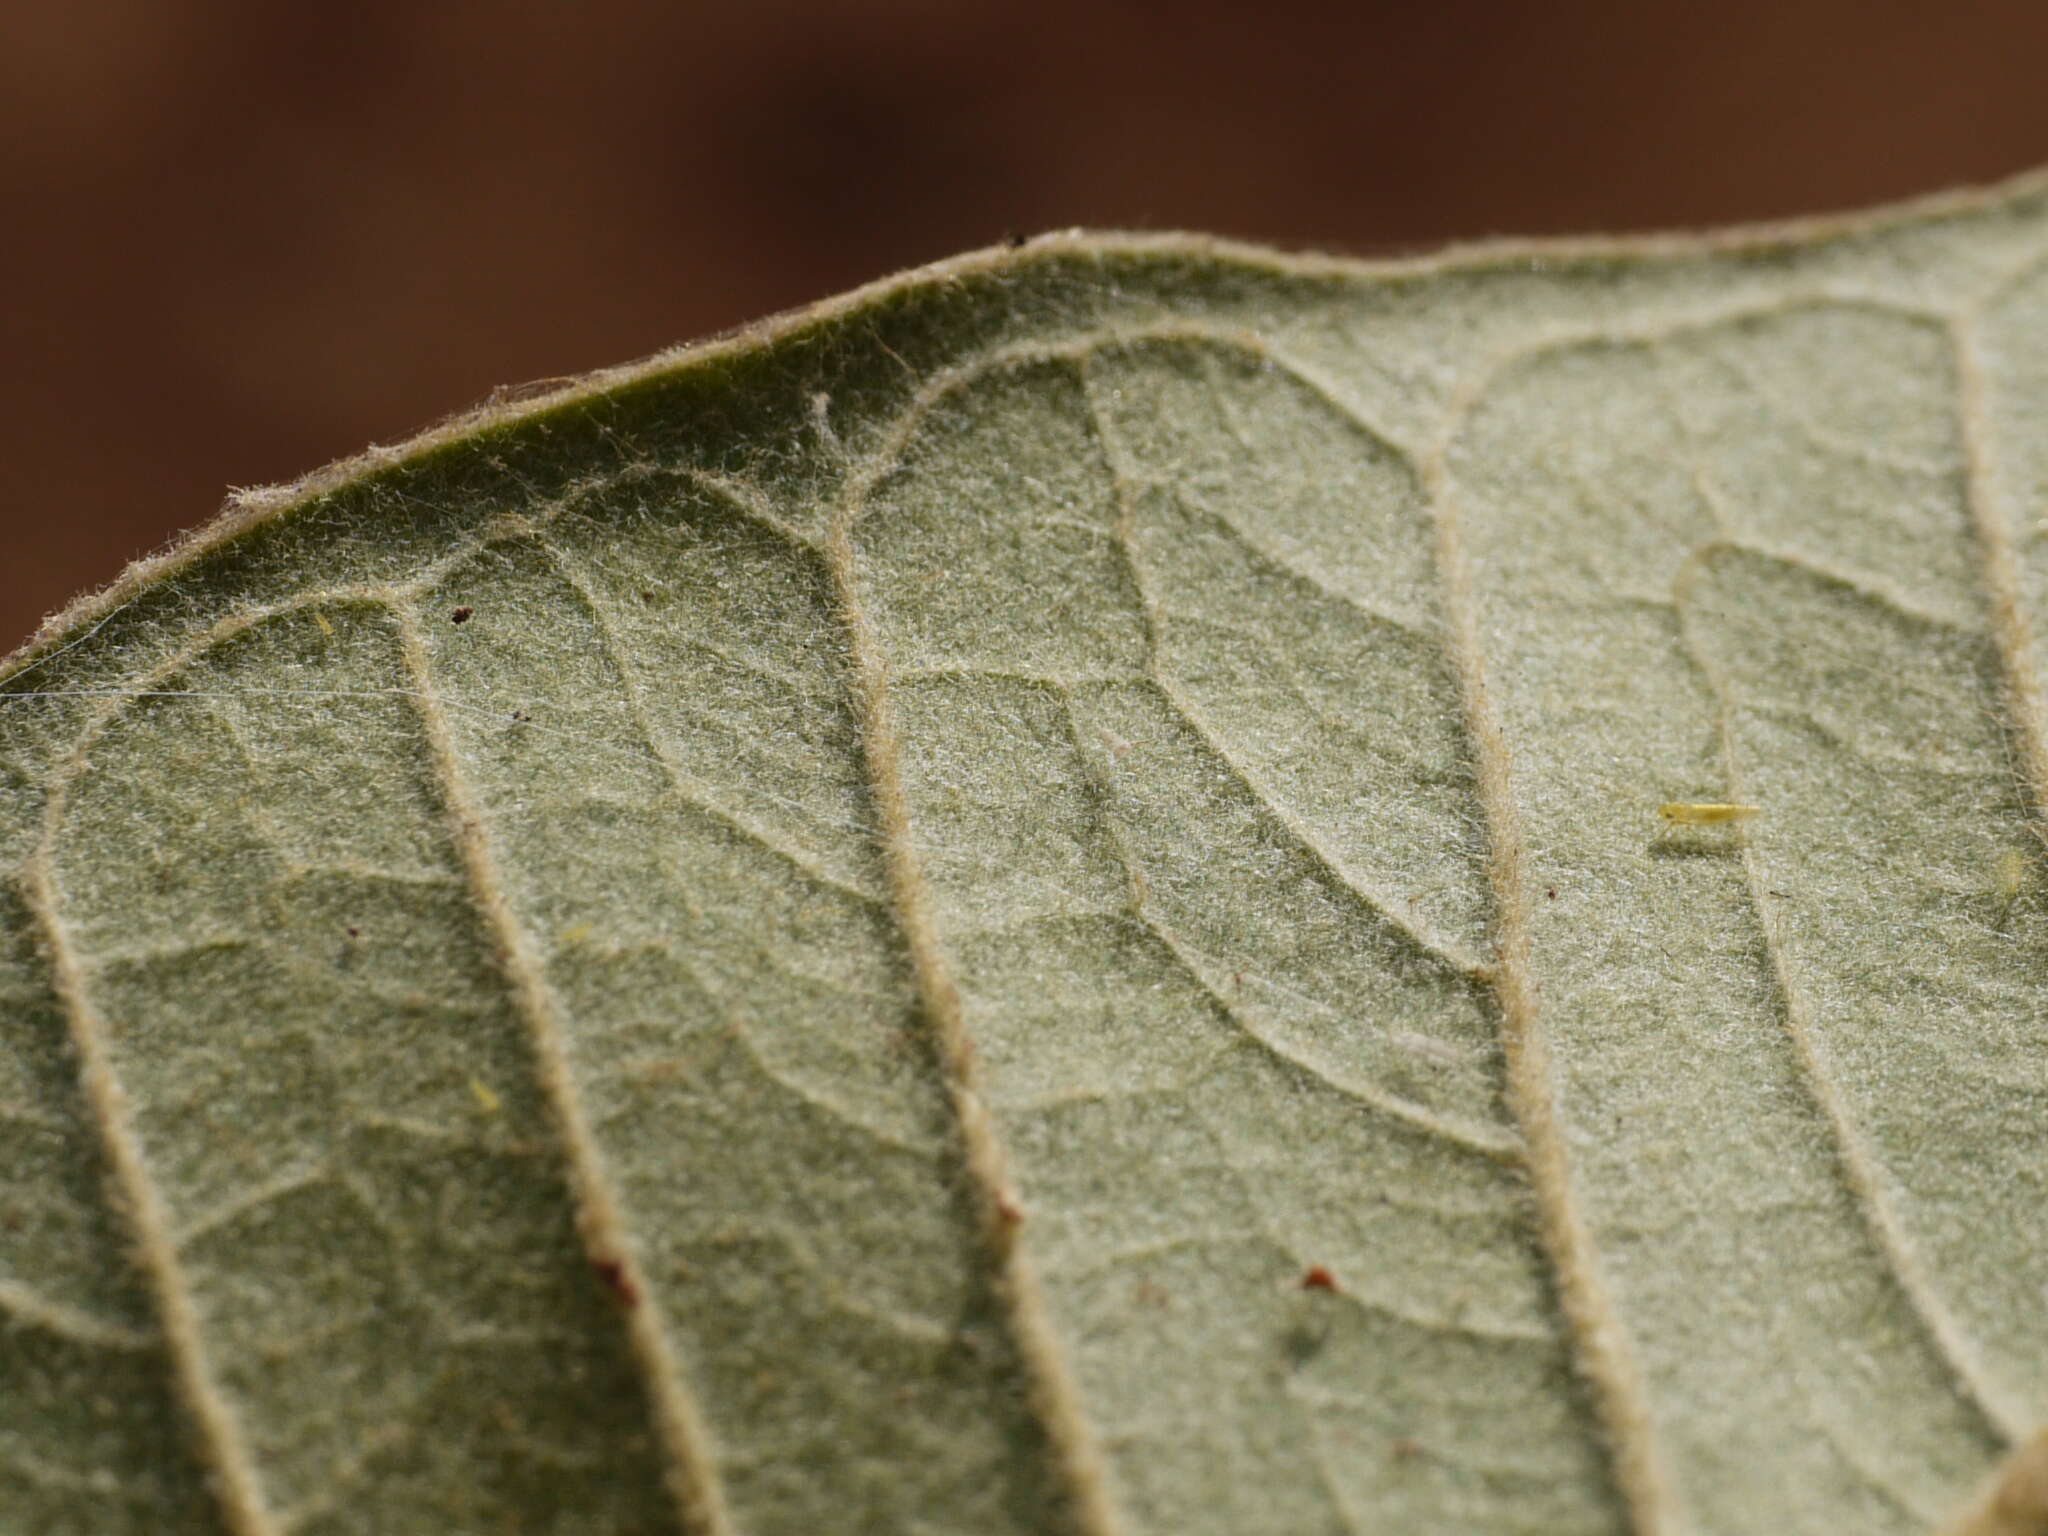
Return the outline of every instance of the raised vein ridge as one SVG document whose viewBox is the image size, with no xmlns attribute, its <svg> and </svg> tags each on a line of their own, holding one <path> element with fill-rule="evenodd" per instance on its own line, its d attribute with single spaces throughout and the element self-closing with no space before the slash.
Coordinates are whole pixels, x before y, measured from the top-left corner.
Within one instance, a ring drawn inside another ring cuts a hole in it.
<svg viewBox="0 0 2048 1536">
<path fill-rule="evenodd" d="M 1999 1397 L 1963 1328 L 1929 1280 L 1884 1189 L 1875 1156 L 1849 1108 L 1827 1077 L 1806 993 L 1795 983 L 1775 906 L 1766 897 L 1767 880 L 1753 844 L 1744 839 L 1739 854 L 1749 901 L 1765 943 L 1785 1026 L 1808 1095 L 1826 1121 L 1844 1179 L 1869 1238 L 1959 1392 L 1990 1430 L 2011 1445 L 2023 1421 Z M 1979 451 L 1970 445 L 1974 416 L 1981 427 L 1981 372 L 1972 396 L 1965 338 L 1950 324 L 1963 400 L 1961 428 L 1971 514 L 1983 558 L 1988 601 L 1996 630 L 2004 617 L 2017 626 L 2020 649 L 2008 654 L 2004 637 L 1997 642 L 2014 703 L 2035 715 L 2034 743 L 2039 751 L 2038 715 L 2012 682 L 2012 665 L 2028 666 L 2024 616 L 2019 607 L 2015 563 L 2002 518 L 1988 504 L 1988 481 Z M 1729 682 L 1684 621 L 1689 590 L 1709 559 L 1723 550 L 1757 547 L 1739 537 L 1721 488 L 1707 469 L 1681 411 L 1671 409 L 1686 447 L 1691 485 L 1710 515 L 1720 538 L 1694 550 L 1680 567 L 1671 587 L 1689 657 L 1715 696 L 1721 763 L 1729 794 L 1738 801 L 1748 796 L 1736 749 Z M 1826 577 L 1923 623 L 1937 626 L 1946 622 L 1847 572 L 1829 570 Z M 1891 311 L 1926 320 L 1920 311 Z M 1795 562 L 1814 570 L 1810 558 Z"/>
<path fill-rule="evenodd" d="M 431 677 L 419 621 L 408 602 L 396 598 L 390 603 L 416 709 L 451 820 L 460 858 L 510 984 L 515 1007 L 528 1025 L 542 1091 L 559 1129 L 577 1203 L 577 1225 L 593 1264 L 620 1279 L 619 1290 L 638 1299 L 623 1308 L 632 1354 L 647 1391 L 659 1442 L 667 1455 L 670 1493 L 693 1536 L 735 1536 L 705 1421 L 662 1324 L 629 1237 L 628 1227 L 574 1079 L 561 1011 L 528 938 L 506 899 L 504 883 L 484 831 L 481 811 L 467 785 Z"/>
<path fill-rule="evenodd" d="M 26 867 L 25 897 L 40 927 L 51 964 L 52 985 L 80 1062 L 83 1094 L 119 1198 L 114 1202 L 134 1236 L 134 1254 L 156 1308 L 179 1399 L 190 1416 L 201 1460 L 224 1522 L 234 1536 L 282 1536 L 283 1528 L 270 1507 L 245 1430 L 221 1386 L 207 1348 L 198 1305 L 175 1247 L 171 1214 L 152 1176 L 114 1063 L 104 1024 L 91 1008 L 82 961 L 63 924 L 52 854 L 73 768 L 82 761 L 89 728 L 53 786 L 46 805 L 42 839 Z M 103 724 L 120 705 L 116 701 L 94 723 Z"/>
<path fill-rule="evenodd" d="M 981 1091 L 980 1075 L 958 990 L 943 953 L 927 884 L 915 849 L 901 767 L 900 741 L 888 692 L 887 665 L 860 595 L 852 534 L 864 497 L 898 450 L 925 403 L 957 382 L 943 374 L 928 385 L 868 466 L 854 477 L 835 515 L 824 550 L 847 632 L 855 709 L 891 899 L 909 955 L 921 1009 L 930 1027 L 949 1101 L 958 1125 L 965 1167 L 979 1205 L 983 1240 L 996 1269 L 994 1290 L 1007 1309 L 1010 1331 L 1030 1379 L 1028 1397 L 1066 1483 L 1072 1525 L 1083 1536 L 1118 1536 L 1126 1528 L 1111 1491 L 1106 1460 L 1084 1409 L 1082 1395 L 1052 1321 L 1035 1266 L 1017 1239 L 1023 1216 L 1002 1143 Z"/>
<path fill-rule="evenodd" d="M 1437 549 L 1450 649 L 1458 678 L 1474 755 L 1475 777 L 1487 839 L 1486 874 L 1493 902 L 1498 954 L 1490 978 L 1501 1011 L 1506 1104 L 1524 1143 L 1541 1233 L 1579 1369 L 1588 1383 L 1608 1445 L 1616 1486 L 1636 1536 L 1668 1536 L 1679 1529 L 1678 1510 L 1639 1367 L 1608 1286 L 1591 1231 L 1578 1205 L 1557 1110 L 1553 1071 L 1532 982 L 1524 846 L 1513 796 L 1508 747 L 1489 696 L 1471 588 L 1448 471 L 1448 454 L 1470 401 L 1455 401 L 1443 431 L 1420 465 L 1420 476 L 1437 528 Z"/>
<path fill-rule="evenodd" d="M 2018 1439 L 2025 1420 L 2000 1399 L 1967 1334 L 1927 1276 L 1884 1189 L 1876 1157 L 1849 1108 L 1827 1077 L 1806 992 L 1795 981 L 1773 903 L 1766 899 L 1767 880 L 1753 846 L 1745 840 L 1739 852 L 1749 899 L 1770 957 L 1771 974 L 1806 1091 L 1827 1124 L 1844 1178 L 1871 1242 L 1959 1392 L 1996 1436 L 2010 1445 Z M 1732 731 L 1729 684 L 1701 645 L 1688 639 L 1688 650 L 1717 701 L 1722 762 L 1729 794 L 1740 801 L 1747 794 Z M 1682 609 L 1690 583 L 1713 551 L 1749 547 L 1729 542 L 1705 547 L 1685 563 L 1673 588 Z"/>
<path fill-rule="evenodd" d="M 1973 317 L 1965 317 L 1950 324 L 1959 389 L 1958 420 L 1964 458 L 1965 493 L 1982 560 L 1985 594 L 2010 717 L 2007 727 L 2020 759 L 2021 775 L 2037 837 L 2048 843 L 2048 722 L 2043 718 L 2042 690 L 2034 639 L 2021 601 L 2018 563 L 2010 527 L 1996 497 L 1986 369 L 1981 357 Z"/>
</svg>

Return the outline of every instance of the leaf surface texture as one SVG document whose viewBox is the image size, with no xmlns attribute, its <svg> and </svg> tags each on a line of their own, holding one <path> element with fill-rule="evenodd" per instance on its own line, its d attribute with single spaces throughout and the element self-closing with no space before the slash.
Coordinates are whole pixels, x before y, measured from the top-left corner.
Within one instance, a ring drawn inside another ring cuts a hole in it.
<svg viewBox="0 0 2048 1536">
<path fill-rule="evenodd" d="M 45 1532 L 1357 1532 L 1912 1533 L 1935 1528 L 2048 1413 L 2048 928 L 2040 632 L 2048 599 L 2048 194 L 2037 182 L 1873 217 L 1695 242 L 1485 251 L 1391 268 L 1298 259 L 1189 239 L 1054 238 L 917 273 L 748 334 L 490 412 L 243 507 L 64 618 L 0 680 L 0 1528 Z M 1671 827 L 1668 801 L 1755 803 L 1753 822 Z"/>
</svg>

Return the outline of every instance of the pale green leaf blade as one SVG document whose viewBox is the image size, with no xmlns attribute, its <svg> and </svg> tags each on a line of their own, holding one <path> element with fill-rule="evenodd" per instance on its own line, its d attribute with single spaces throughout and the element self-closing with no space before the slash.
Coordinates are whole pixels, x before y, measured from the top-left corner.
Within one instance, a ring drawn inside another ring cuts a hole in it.
<svg viewBox="0 0 2048 1536">
<path fill-rule="evenodd" d="M 2040 667 L 2048 194 L 2036 183 L 1854 222 L 1696 242 L 1478 252 L 1403 268 L 1306 261 L 1184 239 L 1063 238 L 947 264 L 743 337 L 480 416 L 243 508 L 60 621 L 0 679 L 0 1528 L 42 1531 L 1146 1531 L 1914 1532 L 1935 1528 L 2048 1413 L 2048 924 Z M 1672 826 L 1663 802 L 1754 803 L 1754 820 Z"/>
</svg>

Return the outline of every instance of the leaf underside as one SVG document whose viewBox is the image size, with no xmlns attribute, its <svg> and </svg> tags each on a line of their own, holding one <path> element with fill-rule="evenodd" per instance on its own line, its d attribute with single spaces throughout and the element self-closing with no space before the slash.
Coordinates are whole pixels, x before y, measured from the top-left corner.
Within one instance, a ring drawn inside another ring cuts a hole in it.
<svg viewBox="0 0 2048 1536">
<path fill-rule="evenodd" d="M 1488 250 L 1392 268 L 1287 258 L 1190 239 L 1053 238 L 918 273 L 748 335 L 495 411 L 243 508 L 57 623 L 0 676 L 0 1521 L 5 1532 L 1362 1532 L 1911 1533 L 1937 1527 L 2048 1411 L 2048 935 L 2040 652 L 2048 551 L 2048 183 L 1862 219 L 1688 243 Z M 1754 803 L 1757 818 L 1695 827 L 1658 818 L 1664 802 Z"/>
</svg>

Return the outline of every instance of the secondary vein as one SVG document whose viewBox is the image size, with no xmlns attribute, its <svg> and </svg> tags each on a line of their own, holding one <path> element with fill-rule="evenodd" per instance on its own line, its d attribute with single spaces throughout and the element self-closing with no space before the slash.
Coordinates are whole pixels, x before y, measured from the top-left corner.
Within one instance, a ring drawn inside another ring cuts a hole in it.
<svg viewBox="0 0 2048 1536">
<path fill-rule="evenodd" d="M 1462 410 L 1454 410 L 1441 438 L 1419 467 L 1436 526 L 1437 554 L 1452 658 L 1459 680 L 1488 846 L 1486 869 L 1493 905 L 1498 956 L 1489 976 L 1501 1012 L 1506 1102 L 1523 1142 L 1545 1248 L 1580 1372 L 1589 1384 L 1608 1446 L 1615 1483 L 1635 1536 L 1663 1536 L 1678 1529 L 1678 1508 L 1632 1345 L 1613 1301 L 1590 1227 L 1578 1204 L 1558 1113 L 1553 1070 L 1531 975 L 1530 915 L 1523 869 L 1525 850 L 1512 789 L 1508 748 L 1487 689 L 1470 580 L 1449 480 L 1448 457 Z"/>
<path fill-rule="evenodd" d="M 961 1140 L 965 1169 L 979 1204 L 984 1244 L 995 1267 L 995 1292 L 1007 1311 L 1010 1330 L 1030 1381 L 1029 1398 L 1066 1483 L 1073 1526 L 1083 1536 L 1119 1536 L 1125 1526 L 1112 1494 L 1104 1453 L 1085 1412 L 1080 1388 L 1052 1320 L 1035 1266 L 1017 1238 L 1023 1214 L 999 1134 L 982 1094 L 978 1067 L 959 992 L 942 949 L 931 896 L 914 844 L 901 767 L 901 747 L 889 696 L 886 663 L 861 597 L 852 538 L 862 499 L 894 452 L 886 451 L 854 482 L 835 517 L 825 550 L 848 637 L 854 699 L 862 734 L 862 748 L 892 903 L 907 947 L 920 1006 L 929 1026 Z M 918 412 L 915 407 L 892 437 L 899 444 Z"/>
<path fill-rule="evenodd" d="M 84 1096 L 134 1243 L 134 1253 L 156 1308 L 177 1391 L 192 1421 L 201 1459 L 224 1523 L 235 1536 L 281 1536 L 282 1528 L 270 1506 L 247 1434 L 214 1369 L 198 1302 L 177 1251 L 169 1208 L 151 1173 L 126 1092 L 118 1077 L 105 1024 L 91 1007 L 83 962 L 63 923 L 53 850 L 63 819 L 70 781 L 70 772 L 59 777 L 46 804 L 42 841 L 27 864 L 25 896 L 43 935 L 55 993 L 79 1059 Z M 75 771 L 95 733 L 88 729 L 70 759 Z M 101 726 L 118 711 L 118 703 L 94 723 Z"/>
<path fill-rule="evenodd" d="M 623 1309 L 632 1353 L 648 1393 L 658 1439 L 667 1455 L 670 1491 L 688 1528 L 699 1536 L 735 1536 L 704 1415 L 689 1386 L 633 1247 L 624 1215 L 576 1083 L 560 1006 L 527 934 L 511 908 L 502 876 L 484 832 L 482 815 L 464 775 L 432 679 L 419 620 L 407 603 L 394 600 L 391 606 L 413 698 L 478 909 L 496 945 L 519 1014 L 528 1026 L 541 1086 L 561 1137 L 578 1211 L 578 1228 L 593 1263 L 620 1277 L 622 1285 L 642 1298 L 639 1305 Z"/>
</svg>

